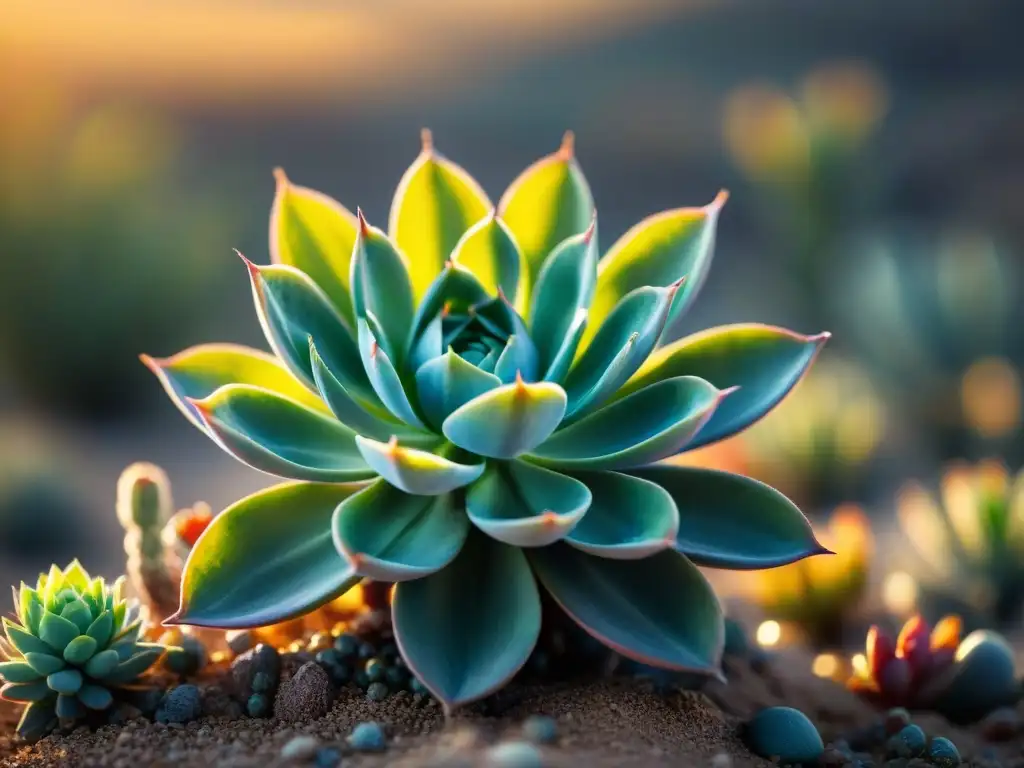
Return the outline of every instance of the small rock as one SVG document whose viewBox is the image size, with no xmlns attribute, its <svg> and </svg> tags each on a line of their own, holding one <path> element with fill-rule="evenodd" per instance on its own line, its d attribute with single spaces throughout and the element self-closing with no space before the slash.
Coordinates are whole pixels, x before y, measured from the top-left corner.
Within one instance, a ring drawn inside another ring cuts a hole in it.
<svg viewBox="0 0 1024 768">
<path fill-rule="evenodd" d="M 252 689 L 253 693 L 267 694 L 271 692 L 274 686 L 275 682 L 267 673 L 262 671 L 256 673 L 252 679 Z"/>
<path fill-rule="evenodd" d="M 357 724 L 350 735 L 346 739 L 348 744 L 357 751 L 372 752 L 384 751 L 386 747 L 386 740 L 383 728 L 379 723 L 370 721 Z"/>
<path fill-rule="evenodd" d="M 494 768 L 542 768 L 545 764 L 543 756 L 539 749 L 533 744 L 523 741 L 508 741 L 494 746 L 487 750 L 485 758 L 485 764 Z"/>
<path fill-rule="evenodd" d="M 841 768 L 847 764 L 849 757 L 844 753 L 833 746 L 826 748 L 819 759 L 819 765 L 823 768 Z"/>
<path fill-rule="evenodd" d="M 341 764 L 341 754 L 338 749 L 331 747 L 325 747 L 318 750 L 315 756 L 314 761 L 316 768 L 335 768 Z"/>
<path fill-rule="evenodd" d="M 246 711 L 249 716 L 255 718 L 261 718 L 268 717 L 271 712 L 271 703 L 266 694 L 253 693 L 246 702 Z"/>
<path fill-rule="evenodd" d="M 281 757 L 285 760 L 299 762 L 307 761 L 314 757 L 317 753 L 319 748 L 319 742 L 315 737 L 307 735 L 301 735 L 293 738 L 284 745 L 281 750 Z"/>
<path fill-rule="evenodd" d="M 558 740 L 558 730 L 556 721 L 551 717 L 540 715 L 532 715 L 525 720 L 523 724 L 523 734 L 529 741 L 544 744 L 551 744 Z"/>
<path fill-rule="evenodd" d="M 251 630 L 233 630 L 227 632 L 225 636 L 229 648 L 235 656 L 241 655 L 253 648 L 255 638 Z"/>
<path fill-rule="evenodd" d="M 905 727 L 911 723 L 911 716 L 908 710 L 901 707 L 897 707 L 889 710 L 886 714 L 883 723 L 887 737 L 897 734 Z"/>
<path fill-rule="evenodd" d="M 181 676 L 192 676 L 206 665 L 208 658 L 206 649 L 202 642 L 196 637 L 191 635 L 182 635 L 176 642 L 172 648 L 168 649 L 163 658 L 163 667 L 168 671 Z"/>
<path fill-rule="evenodd" d="M 942 737 L 935 737 L 932 740 L 928 750 L 928 758 L 932 764 L 938 768 L 955 768 L 960 765 L 961 761 L 960 755 L 956 747 L 949 739 Z"/>
<path fill-rule="evenodd" d="M 755 754 L 770 759 L 776 756 L 781 764 L 810 763 L 817 761 L 825 749 L 821 737 L 813 723 L 801 711 L 787 707 L 771 707 L 762 710 L 747 723 L 743 733 L 748 746 Z"/>
<path fill-rule="evenodd" d="M 720 753 L 713 756 L 710 764 L 711 768 L 731 768 L 732 764 L 732 758 L 726 753 Z"/>
<path fill-rule="evenodd" d="M 889 740 L 886 750 L 889 757 L 906 758 L 919 757 L 925 753 L 927 746 L 927 737 L 919 726 L 911 724 L 906 726 Z"/>
<path fill-rule="evenodd" d="M 367 697 L 373 701 L 382 701 L 387 698 L 390 692 L 386 684 L 382 682 L 371 682 L 367 688 Z"/>
<path fill-rule="evenodd" d="M 262 672 L 271 678 L 275 683 L 280 679 L 281 665 L 281 658 L 276 649 L 266 644 L 259 644 L 254 648 L 241 654 L 231 664 L 231 677 L 234 694 L 241 701 L 246 701 L 253 692 L 252 686 L 255 675 Z"/>
<path fill-rule="evenodd" d="M 202 713 L 202 697 L 198 688 L 194 685 L 187 684 L 178 686 L 168 691 L 157 710 L 156 715 L 157 722 L 165 724 L 183 724 L 199 718 Z"/>
<path fill-rule="evenodd" d="M 343 633 L 336 638 L 333 644 L 334 649 L 341 660 L 351 660 L 355 658 L 358 652 L 360 645 L 359 639 L 354 635 L 347 633 Z"/>
<path fill-rule="evenodd" d="M 989 741 L 1004 741 L 1012 739 L 1021 729 L 1021 719 L 1016 710 L 1006 707 L 995 710 L 988 714 L 981 722 L 979 726 L 983 737 Z"/>
<path fill-rule="evenodd" d="M 323 716 L 330 710 L 332 699 L 331 680 L 322 667 L 315 662 L 307 662 L 300 667 L 292 678 L 281 685 L 274 702 L 274 716 L 285 722 L 307 722 Z"/>
</svg>

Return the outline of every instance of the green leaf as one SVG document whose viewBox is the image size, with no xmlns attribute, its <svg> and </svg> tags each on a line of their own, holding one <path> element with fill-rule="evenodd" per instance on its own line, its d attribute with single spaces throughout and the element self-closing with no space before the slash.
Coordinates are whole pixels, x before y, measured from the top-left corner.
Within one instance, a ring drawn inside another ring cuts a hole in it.
<svg viewBox="0 0 1024 768">
<path fill-rule="evenodd" d="M 41 680 L 29 683 L 8 683 L 0 687 L 0 698 L 7 701 L 27 703 L 42 701 L 53 694 L 45 681 Z"/>
<path fill-rule="evenodd" d="M 541 606 L 537 587 L 522 551 L 496 542 L 476 532 L 471 535 L 457 558 L 446 568 L 425 578 L 398 583 L 393 597 L 392 610 L 395 637 L 410 669 L 442 703 L 446 710 L 484 697 L 500 688 L 523 667 L 536 645 L 541 625 Z"/>
<path fill-rule="evenodd" d="M 228 629 L 264 626 L 302 615 L 343 594 L 360 580 L 335 549 L 331 532 L 331 518 L 337 505 L 362 488 L 362 484 L 328 485 L 293 483 L 275 486 L 242 499 L 216 516 L 197 542 L 186 563 L 181 590 L 181 606 L 172 623 Z"/>
<path fill-rule="evenodd" d="M 312 391 L 316 391 L 309 354 L 309 337 L 313 338 L 319 353 L 335 375 L 353 395 L 372 406 L 380 406 L 362 366 L 356 339 L 321 289 L 305 274 L 293 268 L 281 265 L 257 266 L 246 260 L 260 323 L 272 349 L 293 374 Z"/>
<path fill-rule="evenodd" d="M 526 289 L 519 299 L 521 306 L 528 306 L 523 300 L 529 295 L 550 253 L 567 238 L 585 232 L 592 221 L 595 209 L 590 189 L 574 155 L 572 133 L 567 133 L 559 150 L 531 165 L 511 184 L 498 205 L 500 215 L 510 229 L 521 249 L 528 271 Z"/>
<path fill-rule="evenodd" d="M 116 650 L 107 650 L 101 651 L 88 660 L 85 666 L 85 673 L 94 679 L 103 679 L 115 669 L 120 662 L 120 658 Z"/>
<path fill-rule="evenodd" d="M 576 420 L 608 400 L 640 367 L 654 349 L 661 334 L 671 305 L 679 287 L 678 282 L 667 288 L 641 287 L 624 297 L 606 319 L 594 338 L 594 342 L 575 363 L 569 372 L 564 384 L 568 398 L 567 421 Z"/>
<path fill-rule="evenodd" d="M 593 470 L 615 470 L 646 465 L 674 455 L 684 448 L 707 421 L 728 391 L 720 391 L 704 380 L 694 377 L 680 377 L 659 382 L 603 408 L 556 433 L 530 453 L 529 459 L 554 468 Z"/>
<path fill-rule="evenodd" d="M 473 273 L 490 295 L 505 294 L 514 305 L 519 292 L 521 280 L 525 280 L 526 274 L 525 262 L 513 235 L 504 222 L 492 211 L 491 215 L 483 218 L 466 231 L 453 250 L 450 260 Z"/>
<path fill-rule="evenodd" d="M 591 492 L 593 501 L 585 516 L 566 538 L 567 543 L 587 553 L 598 557 L 614 559 L 641 559 L 675 546 L 680 522 L 680 515 L 671 495 L 656 483 L 616 472 L 592 472 L 575 475 Z"/>
<path fill-rule="evenodd" d="M 207 398 L 193 403 L 210 432 L 221 446 L 239 460 L 261 471 L 288 478 L 327 482 L 344 482 L 371 478 L 374 474 L 365 463 L 355 445 L 355 433 L 333 418 L 274 393 L 247 385 L 227 385 Z"/>
<path fill-rule="evenodd" d="M 74 623 L 78 628 L 80 632 L 85 632 L 93 620 L 91 612 L 86 604 L 78 600 L 65 605 L 60 614 L 63 617 Z"/>
<path fill-rule="evenodd" d="M 297 268 L 309 276 L 324 292 L 340 315 L 350 323 L 354 322 L 349 289 L 349 266 L 357 233 L 356 218 L 347 209 L 335 200 L 317 191 L 292 184 L 281 169 L 275 169 L 276 191 L 270 218 L 270 253 L 273 262 Z"/>
<path fill-rule="evenodd" d="M 65 649 L 63 655 L 66 661 L 77 666 L 82 666 L 93 656 L 96 651 L 98 646 L 96 640 L 86 635 L 82 635 L 72 640 Z"/>
<path fill-rule="evenodd" d="M 59 694 L 56 698 L 55 710 L 58 717 L 67 720 L 73 720 L 83 715 L 83 709 L 76 695 Z"/>
<path fill-rule="evenodd" d="M 410 434 L 410 429 L 385 409 L 378 410 L 369 408 L 354 397 L 334 375 L 315 349 L 315 345 L 311 341 L 310 353 L 314 378 L 321 395 L 339 421 L 357 433 L 384 440 L 388 439 L 392 434 Z"/>
<path fill-rule="evenodd" d="M 445 419 L 462 405 L 487 392 L 501 386 L 501 381 L 496 375 L 486 372 L 467 362 L 450 348 L 446 353 L 427 362 L 416 372 L 416 380 L 418 399 L 425 416 L 435 428 L 440 429 Z"/>
<path fill-rule="evenodd" d="M 358 575 L 380 581 L 401 581 L 420 578 L 443 568 L 457 555 L 465 540 L 469 525 L 463 510 L 452 495 L 416 496 L 405 493 L 381 479 L 340 504 L 334 514 L 332 524 L 335 546 L 350 563 Z"/>
<path fill-rule="evenodd" d="M 548 382 L 527 384 L 521 381 L 493 389 L 462 405 L 444 420 L 442 427 L 443 434 L 454 444 L 473 453 L 493 458 L 508 459 L 533 449 L 551 435 L 560 423 L 566 407 L 566 394 L 558 385 Z"/>
<path fill-rule="evenodd" d="M 718 675 L 724 639 L 724 620 L 719 603 L 711 587 L 697 568 L 678 552 L 666 550 L 642 559 L 619 560 L 594 557 L 560 542 L 550 547 L 528 551 L 528 557 L 538 579 L 564 611 L 588 633 L 613 650 L 639 662 L 669 669 Z"/>
<path fill-rule="evenodd" d="M 17 734 L 28 743 L 34 743 L 48 734 L 57 726 L 58 722 L 54 709 L 54 703 L 51 699 L 30 704 L 25 708 L 19 721 L 16 730 Z"/>
<path fill-rule="evenodd" d="M 5 682 L 14 683 L 27 683 L 37 681 L 43 677 L 28 662 L 17 661 L 0 662 L 0 676 Z"/>
<path fill-rule="evenodd" d="M 425 427 L 415 411 L 405 391 L 404 385 L 395 367 L 386 350 L 379 345 L 377 335 L 370 328 L 375 316 L 371 313 L 358 321 L 359 346 L 364 368 L 377 395 L 389 411 L 400 420 L 412 427 L 421 429 Z"/>
<path fill-rule="evenodd" d="M 432 496 L 446 493 L 469 484 L 476 480 L 484 471 L 484 463 L 471 465 L 456 463 L 438 454 L 399 445 L 397 438 L 384 443 L 357 435 L 356 444 L 368 465 L 387 482 L 408 494 Z"/>
<path fill-rule="evenodd" d="M 506 463 L 491 463 L 481 479 L 472 485 L 466 493 L 466 508 L 470 521 L 478 528 L 496 540 L 518 547 L 546 546 L 565 537 L 584 517 L 591 503 L 591 493 L 583 483 L 565 475 L 519 461 L 513 461 Z"/>
<path fill-rule="evenodd" d="M 465 314 L 470 308 L 487 301 L 489 296 L 476 277 L 466 269 L 449 261 L 438 276 L 430 285 L 418 306 L 407 344 L 410 350 L 410 370 L 414 371 L 443 352 L 441 325 L 442 314 L 446 312 Z"/>
<path fill-rule="evenodd" d="M 381 230 L 368 225 L 360 209 L 359 215 L 359 228 L 352 258 L 351 271 L 352 301 L 357 320 L 363 320 L 371 313 L 379 322 L 383 338 L 378 339 L 399 367 L 403 366 L 406 340 L 414 318 L 414 302 L 408 269 L 403 256 Z"/>
<path fill-rule="evenodd" d="M 596 216 L 585 232 L 566 239 L 551 253 L 539 275 L 530 308 L 529 324 L 539 356 L 539 369 L 544 380 L 561 382 L 574 358 L 576 347 L 586 326 L 587 313 L 596 283 L 597 265 Z"/>
<path fill-rule="evenodd" d="M 124 685 L 132 682 L 156 663 L 164 653 L 163 646 L 141 650 L 125 661 L 121 662 L 115 669 L 104 678 L 104 683 L 110 685 Z"/>
<path fill-rule="evenodd" d="M 64 575 L 65 585 L 72 588 L 77 592 L 82 592 L 87 589 L 89 582 L 89 576 L 77 559 L 73 559 L 64 570 Z"/>
<path fill-rule="evenodd" d="M 113 614 L 109 611 L 103 611 L 92 623 L 87 629 L 86 634 L 96 640 L 98 646 L 105 647 L 109 642 L 113 634 Z"/>
<path fill-rule="evenodd" d="M 803 336 L 784 329 L 755 324 L 739 324 L 714 328 L 682 339 L 655 352 L 618 393 L 619 399 L 663 379 L 684 375 L 699 376 L 719 388 L 740 387 L 719 408 L 687 449 L 692 449 L 715 442 L 735 434 L 761 418 L 785 397 L 807 370 L 830 335 Z"/>
<path fill-rule="evenodd" d="M 15 591 L 15 602 L 18 620 L 25 626 L 32 631 L 31 625 L 27 622 L 26 618 L 32 603 L 40 603 L 40 598 L 38 592 L 28 586 L 25 582 L 21 582 L 20 588 Z"/>
<path fill-rule="evenodd" d="M 588 347 L 602 321 L 610 314 L 621 299 L 637 288 L 645 286 L 666 287 L 686 277 L 686 281 L 675 297 L 668 317 L 667 330 L 671 333 L 673 323 L 691 302 L 702 285 L 708 271 L 713 253 L 718 215 L 728 196 L 723 190 L 709 205 L 699 208 L 684 208 L 662 212 L 644 219 L 623 235 L 602 258 L 598 268 L 597 286 L 590 312 L 590 326 L 581 343 L 579 355 Z"/>
<path fill-rule="evenodd" d="M 392 202 L 389 221 L 389 234 L 408 258 L 410 277 L 417 300 L 422 297 L 449 257 L 462 235 L 475 223 L 485 216 L 492 206 L 486 194 L 465 170 L 435 151 L 430 132 L 425 130 L 422 135 L 423 142 L 422 151 L 402 177 Z"/>
<path fill-rule="evenodd" d="M 25 655 L 25 661 L 37 672 L 39 677 L 44 677 L 65 667 L 67 663 L 59 656 L 55 656 L 52 651 L 46 653 L 40 652 L 30 652 Z"/>
<path fill-rule="evenodd" d="M 536 378 L 537 360 L 536 349 L 528 335 L 509 335 L 505 346 L 498 358 L 493 371 L 502 383 L 507 384 L 513 383 L 519 376 L 531 381 Z"/>
<path fill-rule="evenodd" d="M 58 653 L 62 653 L 66 646 L 79 635 L 79 629 L 75 623 L 47 610 L 40 621 L 39 638 L 44 643 Z"/>
<path fill-rule="evenodd" d="M 676 548 L 699 565 L 737 570 L 773 568 L 828 551 L 818 543 L 807 519 L 791 501 L 771 487 L 754 479 L 707 469 L 663 465 L 633 470 L 630 474 L 657 484 L 670 494 L 679 510 L 680 522 Z"/>
<path fill-rule="evenodd" d="M 316 410 L 327 411 L 324 403 L 304 386 L 274 357 L 264 352 L 233 344 L 207 344 L 192 347 L 168 358 L 158 359 L 145 355 L 140 356 L 142 361 L 156 376 L 173 402 L 184 415 L 198 427 L 203 428 L 202 421 L 187 399 L 204 399 L 223 385 L 236 383 L 260 386 L 288 397 Z"/>
<path fill-rule="evenodd" d="M 47 685 L 51 690 L 64 695 L 75 695 L 81 687 L 83 682 L 83 677 L 81 673 L 78 669 L 70 668 L 66 668 L 48 676 L 46 681 Z"/>
<path fill-rule="evenodd" d="M 90 684 L 83 686 L 77 695 L 78 700 L 89 709 L 100 711 L 107 709 L 113 702 L 113 698 L 111 692 L 106 688 L 101 686 Z"/>
</svg>

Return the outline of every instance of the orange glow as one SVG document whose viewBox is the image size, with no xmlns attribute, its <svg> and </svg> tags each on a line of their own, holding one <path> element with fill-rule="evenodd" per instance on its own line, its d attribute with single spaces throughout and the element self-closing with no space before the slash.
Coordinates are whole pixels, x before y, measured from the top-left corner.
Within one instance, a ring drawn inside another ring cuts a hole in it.
<svg viewBox="0 0 1024 768">
<path fill-rule="evenodd" d="M 984 358 L 972 364 L 963 376 L 961 386 L 961 403 L 965 420 L 968 425 L 984 437 L 997 437 L 1005 435 L 1020 427 L 1022 414 L 1021 379 L 1016 369 L 1005 360 L 998 358 Z"/>
</svg>

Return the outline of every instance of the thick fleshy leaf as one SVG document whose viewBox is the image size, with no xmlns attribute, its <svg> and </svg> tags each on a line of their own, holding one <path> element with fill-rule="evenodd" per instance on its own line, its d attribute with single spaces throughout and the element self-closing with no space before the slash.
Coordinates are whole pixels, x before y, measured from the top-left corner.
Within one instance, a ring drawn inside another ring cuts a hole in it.
<svg viewBox="0 0 1024 768">
<path fill-rule="evenodd" d="M 83 686 L 77 695 L 78 700 L 89 709 L 100 711 L 107 709 L 112 704 L 113 698 L 111 692 L 106 688 L 101 686 L 88 684 Z"/>
<path fill-rule="evenodd" d="M 829 552 L 816 541 L 810 523 L 792 502 L 773 488 L 754 479 L 714 470 L 679 466 L 661 465 L 632 470 L 630 474 L 657 484 L 670 494 L 679 511 L 679 531 L 675 547 L 699 565 L 737 570 L 770 568 L 787 564 L 808 556 Z"/>
<path fill-rule="evenodd" d="M 587 514 L 565 539 L 567 543 L 589 554 L 604 558 L 621 559 L 640 559 L 675 546 L 677 533 L 680 525 L 679 514 L 671 496 L 657 484 L 632 476 L 615 472 L 589 472 L 573 475 L 590 490 L 593 500 Z"/>
<path fill-rule="evenodd" d="M 466 231 L 453 250 L 450 260 L 471 272 L 490 295 L 505 294 L 515 305 L 521 280 L 526 278 L 525 262 L 513 235 L 504 222 L 492 211 L 491 215 L 483 218 Z"/>
<path fill-rule="evenodd" d="M 25 654 L 25 661 L 37 672 L 40 677 L 44 677 L 65 667 L 66 664 L 61 656 L 55 656 L 52 652 L 48 653 L 36 652 L 30 652 Z"/>
<path fill-rule="evenodd" d="M 615 470 L 646 465 L 674 455 L 684 448 L 710 417 L 728 390 L 719 390 L 704 380 L 694 377 L 679 377 L 654 384 L 606 407 L 557 432 L 529 454 L 532 461 L 556 468 L 588 470 Z"/>
<path fill-rule="evenodd" d="M 24 710 L 18 723 L 16 731 L 20 737 L 29 742 L 37 741 L 55 728 L 58 723 L 57 715 L 54 710 L 54 702 L 50 699 L 29 704 Z"/>
<path fill-rule="evenodd" d="M 405 354 L 405 345 L 414 315 L 414 300 L 405 258 L 381 229 L 369 226 L 360 210 L 359 215 L 359 229 L 352 258 L 350 284 L 354 311 L 357 319 L 366 319 L 370 313 L 377 319 L 382 337 L 378 339 L 396 364 L 400 366 Z"/>
<path fill-rule="evenodd" d="M 145 647 L 144 644 L 139 644 L 139 650 L 127 659 L 123 661 L 110 673 L 106 676 L 104 683 L 110 685 L 122 685 L 130 683 L 156 663 L 164 653 L 165 649 L 161 646 L 155 646 Z"/>
<path fill-rule="evenodd" d="M 417 308 L 408 342 L 410 353 L 411 368 L 415 370 L 444 351 L 440 330 L 440 317 L 445 312 L 465 313 L 472 307 L 487 301 L 489 296 L 476 277 L 466 269 L 452 262 L 447 262 L 441 272 L 430 285 Z M 429 333 L 429 328 L 432 324 L 437 326 L 432 345 L 422 338 Z"/>
<path fill-rule="evenodd" d="M 572 477 L 519 461 L 505 463 L 491 463 L 482 477 L 467 490 L 466 497 L 466 510 L 472 523 L 491 537 L 513 546 L 522 547 L 546 546 L 565 537 L 582 519 L 591 503 L 591 494 L 587 486 Z"/>
<path fill-rule="evenodd" d="M 359 484 L 322 484 L 290 483 L 268 488 L 237 502 L 218 515 L 199 538 L 186 563 L 181 590 L 181 607 L 168 623 L 187 624 L 228 629 L 264 626 L 302 615 L 343 594 L 360 580 L 334 547 L 330 521 L 337 505 L 366 486 Z"/>
<path fill-rule="evenodd" d="M 659 667 L 717 675 L 724 641 L 724 623 L 721 609 L 713 590 L 699 570 L 682 555 L 673 550 L 666 550 L 642 559 L 620 560 L 595 557 L 562 543 L 529 551 L 528 558 L 539 580 L 565 612 L 586 631 L 608 647 L 629 658 Z"/>
<path fill-rule="evenodd" d="M 514 382 L 519 376 L 530 382 L 536 378 L 537 366 L 537 351 L 528 335 L 509 335 L 506 345 L 496 360 L 493 372 L 502 383 L 508 384 Z"/>
<path fill-rule="evenodd" d="M 372 405 L 380 406 L 362 367 L 356 339 L 326 295 L 308 276 L 294 268 L 281 265 L 257 266 L 245 259 L 249 271 L 257 313 L 265 335 L 273 351 L 285 364 L 311 391 L 316 392 L 309 352 L 311 336 L 318 351 L 335 375 L 352 394 Z"/>
<path fill-rule="evenodd" d="M 564 384 L 568 398 L 567 421 L 575 420 L 592 411 L 613 395 L 640 367 L 654 349 L 661 334 L 673 300 L 679 289 L 680 282 L 666 288 L 646 287 L 638 288 L 622 299 L 605 321 L 594 338 L 594 342 L 571 368 Z"/>
<path fill-rule="evenodd" d="M 696 295 L 703 283 L 712 259 L 718 215 L 728 196 L 723 190 L 709 205 L 699 208 L 685 208 L 667 211 L 647 217 L 625 233 L 602 258 L 598 268 L 597 286 L 590 312 L 590 325 L 580 346 L 581 352 L 588 347 L 603 319 L 611 313 L 620 300 L 638 287 L 649 286 L 666 287 L 686 277 L 686 282 L 674 298 L 666 326 L 670 334 L 673 324 Z"/>
<path fill-rule="evenodd" d="M 396 641 L 410 669 L 442 703 L 446 710 L 484 697 L 501 687 L 519 671 L 531 655 L 540 633 L 541 605 L 537 587 L 522 551 L 492 540 L 477 532 L 470 535 L 458 557 L 444 569 L 423 579 L 398 583 L 393 597 L 392 614 Z"/>
<path fill-rule="evenodd" d="M 443 568 L 456 557 L 463 545 L 470 526 L 463 509 L 452 495 L 427 496 L 406 494 L 382 479 L 338 505 L 332 520 L 333 539 L 336 547 L 360 576 L 380 581 L 402 581 L 421 578 Z"/>
<path fill-rule="evenodd" d="M 315 345 L 311 342 L 310 354 L 315 382 L 323 399 L 339 421 L 357 433 L 384 440 L 395 434 L 412 437 L 415 433 L 389 411 L 370 407 L 356 399 L 333 374 L 316 350 Z"/>
<path fill-rule="evenodd" d="M 5 682 L 14 683 L 24 683 L 33 682 L 41 679 L 45 675 L 42 675 L 26 662 L 20 661 L 9 661 L 0 663 L 0 676 Z"/>
<path fill-rule="evenodd" d="M 585 232 L 592 221 L 595 208 L 590 188 L 574 156 L 573 137 L 572 132 L 566 134 L 558 151 L 538 161 L 525 170 L 508 188 L 498 206 L 500 215 L 514 235 L 524 257 L 528 272 L 526 288 L 530 295 L 547 258 L 558 244 L 570 237 Z"/>
<path fill-rule="evenodd" d="M 281 168 L 274 170 L 276 190 L 270 218 L 270 253 L 273 262 L 294 267 L 305 273 L 322 288 L 342 317 L 354 327 L 354 319 L 349 291 L 349 266 L 357 231 L 356 217 L 337 201 L 317 191 L 292 184 Z"/>
<path fill-rule="evenodd" d="M 403 176 L 396 190 L 390 211 L 389 234 L 408 258 L 411 281 L 417 298 L 422 297 L 449 257 L 462 235 L 475 223 L 485 216 L 492 206 L 486 194 L 472 177 L 462 168 L 435 151 L 430 132 L 425 130 L 422 134 L 422 151 Z"/>
<path fill-rule="evenodd" d="M 192 401 L 208 429 L 216 438 L 218 443 L 239 460 L 258 470 L 286 478 L 324 482 L 341 482 L 369 479 L 375 474 L 366 464 L 355 445 L 355 433 L 332 417 L 313 410 L 280 395 L 248 385 L 228 385 L 203 400 Z"/>
<path fill-rule="evenodd" d="M 399 445 L 398 440 L 394 438 L 385 443 L 357 435 L 356 444 L 368 465 L 387 482 L 408 494 L 432 496 L 446 493 L 471 483 L 483 473 L 485 467 L 483 463 L 468 465 L 455 462 L 435 453 Z"/>
<path fill-rule="evenodd" d="M 426 417 L 435 428 L 440 429 L 445 419 L 454 411 L 477 396 L 501 386 L 501 380 L 494 374 L 488 373 L 469 363 L 450 349 L 443 355 L 426 362 L 416 373 L 417 392 L 419 403 Z"/>
<path fill-rule="evenodd" d="M 44 643 L 59 653 L 63 653 L 64 649 L 79 635 L 79 628 L 75 623 L 63 617 L 49 611 L 45 611 L 40 622 L 39 637 Z"/>
<path fill-rule="evenodd" d="M 741 431 L 762 417 L 783 399 L 808 369 L 830 335 L 803 336 L 781 328 L 756 324 L 736 324 L 709 329 L 677 341 L 655 352 L 615 397 L 621 398 L 663 379 L 685 375 L 699 376 L 720 388 L 739 387 L 719 408 L 688 448 L 692 449 L 718 441 Z"/>
<path fill-rule="evenodd" d="M 545 380 L 558 382 L 565 373 L 575 354 L 575 346 L 580 340 L 595 286 L 597 271 L 596 216 L 585 232 L 568 238 L 555 248 L 541 270 L 532 297 L 528 325 L 533 331 L 535 344 L 538 350 L 539 367 Z"/>
<path fill-rule="evenodd" d="M 95 639 L 86 635 L 81 635 L 73 640 L 65 649 L 63 655 L 66 661 L 77 666 L 82 666 L 94 655 L 98 647 Z"/>
<path fill-rule="evenodd" d="M 420 429 L 426 428 L 415 411 L 405 390 L 405 386 L 386 350 L 382 348 L 378 342 L 378 335 L 370 329 L 375 317 L 371 312 L 365 319 L 358 320 L 359 346 L 364 368 L 377 395 L 390 413 L 409 426 Z"/>
<path fill-rule="evenodd" d="M 8 683 L 0 687 L 0 698 L 8 701 L 21 703 L 38 702 L 54 694 L 45 681 L 41 680 L 29 683 Z"/>
<path fill-rule="evenodd" d="M 565 392 L 558 385 L 548 382 L 527 384 L 520 380 L 515 383 L 493 389 L 464 404 L 445 419 L 441 430 L 454 444 L 473 453 L 491 458 L 508 459 L 531 450 L 550 436 L 558 426 L 565 412 L 566 400 Z"/>
</svg>

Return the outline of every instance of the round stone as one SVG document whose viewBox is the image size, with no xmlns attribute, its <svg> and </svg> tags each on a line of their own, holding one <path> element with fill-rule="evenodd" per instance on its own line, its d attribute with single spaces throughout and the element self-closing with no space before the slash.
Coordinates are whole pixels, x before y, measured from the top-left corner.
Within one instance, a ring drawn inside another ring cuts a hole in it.
<svg viewBox="0 0 1024 768">
<path fill-rule="evenodd" d="M 743 732 L 748 747 L 756 754 L 767 759 L 778 758 L 778 762 L 783 765 L 805 763 L 813 763 L 819 759 L 824 750 L 823 740 L 813 723 L 801 711 L 788 707 L 771 707 L 762 710 L 748 722 Z"/>
</svg>

